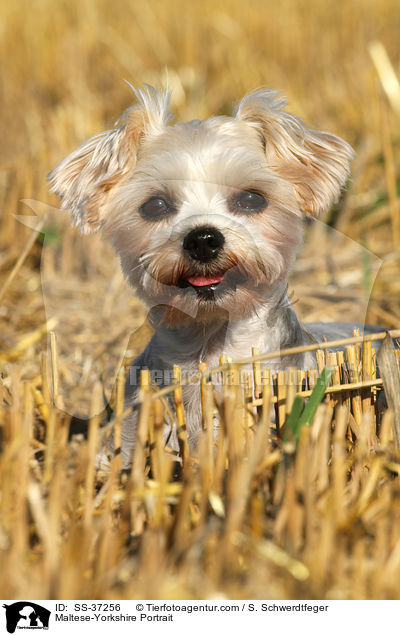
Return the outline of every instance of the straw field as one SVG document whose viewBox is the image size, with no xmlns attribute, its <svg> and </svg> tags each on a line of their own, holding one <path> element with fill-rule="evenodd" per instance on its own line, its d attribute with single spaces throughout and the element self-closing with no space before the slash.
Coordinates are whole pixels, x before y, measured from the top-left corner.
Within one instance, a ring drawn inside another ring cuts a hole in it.
<svg viewBox="0 0 400 636">
<path fill-rule="evenodd" d="M 95 458 L 101 438 L 113 432 L 117 447 L 123 413 L 123 383 L 127 365 L 144 348 L 151 333 L 144 308 L 127 287 L 111 249 L 97 237 L 79 236 L 47 191 L 46 174 L 84 139 L 111 126 L 133 99 L 125 82 L 162 84 L 167 66 L 176 120 L 231 113 L 233 104 L 250 90 L 263 85 L 280 89 L 289 99 L 290 109 L 315 128 L 330 130 L 351 142 L 357 153 L 348 190 L 326 219 L 306 224 L 305 240 L 288 285 L 301 320 L 365 321 L 391 329 L 393 338 L 400 336 L 400 231 L 398 150 L 400 142 L 399 32 L 400 16 L 396 0 L 301 1 L 223 0 L 186 3 L 182 1 L 39 0 L 35 3 L 3 1 L 0 46 L 1 67 L 0 276 L 0 598 L 155 598 L 178 599 L 227 598 L 400 598 L 400 450 L 399 359 L 389 340 L 363 341 L 357 334 L 333 352 L 325 344 L 317 352 L 317 369 L 306 374 L 296 369 L 271 377 L 261 367 L 262 352 L 251 350 L 245 367 L 223 357 L 219 370 L 201 369 L 195 381 L 201 394 L 203 431 L 196 456 L 188 450 L 179 368 L 169 392 L 156 393 L 145 371 L 141 376 L 139 434 L 132 473 L 121 475 L 119 454 L 112 458 L 110 472 L 96 470 Z M 162 424 L 172 411 L 179 425 L 182 463 L 163 445 Z M 217 442 L 212 437 L 213 413 L 218 413 L 222 424 Z"/>
</svg>

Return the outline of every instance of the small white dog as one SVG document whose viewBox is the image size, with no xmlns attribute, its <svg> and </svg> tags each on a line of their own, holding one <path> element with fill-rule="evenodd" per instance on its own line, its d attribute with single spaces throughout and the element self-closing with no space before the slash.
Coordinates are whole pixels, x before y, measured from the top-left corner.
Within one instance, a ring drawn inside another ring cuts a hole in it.
<svg viewBox="0 0 400 636">
<path fill-rule="evenodd" d="M 196 370 L 200 361 L 215 366 L 223 353 L 235 359 L 248 356 L 252 346 L 266 352 L 310 342 L 288 299 L 285 282 L 302 238 L 302 214 L 317 215 L 327 210 L 336 201 L 348 177 L 353 151 L 347 143 L 334 135 L 308 129 L 300 120 L 284 111 L 285 101 L 273 90 L 261 90 L 246 96 L 238 105 L 232 117 L 221 116 L 169 125 L 168 92 L 147 88 L 135 91 L 138 104 L 126 111 L 115 128 L 92 137 L 59 164 L 49 176 L 52 188 L 62 199 L 62 208 L 70 210 L 75 221 L 86 234 L 101 230 L 111 241 L 120 258 L 124 272 L 140 298 L 153 308 L 151 314 L 156 333 L 142 355 L 136 360 L 128 377 L 126 395 L 129 403 L 135 399 L 139 368 L 149 368 L 158 384 L 170 384 L 172 364 L 180 364 L 184 374 Z M 199 386 L 186 386 L 184 394 L 190 445 L 195 448 L 201 429 Z M 123 425 L 122 448 L 123 467 L 130 466 L 135 438 L 136 416 L 132 415 Z M 314 366 L 309 354 L 273 361 L 267 365 L 273 369 L 295 366 L 302 368 Z M 323 328 L 327 336 L 344 334 L 340 327 L 336 331 Z M 315 327 L 314 335 L 319 338 L 322 332 Z"/>
</svg>

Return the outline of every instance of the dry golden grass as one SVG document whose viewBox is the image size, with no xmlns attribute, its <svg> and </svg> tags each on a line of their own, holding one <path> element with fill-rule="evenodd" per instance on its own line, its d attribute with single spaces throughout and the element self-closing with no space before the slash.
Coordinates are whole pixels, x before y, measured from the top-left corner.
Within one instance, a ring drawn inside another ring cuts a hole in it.
<svg viewBox="0 0 400 636">
<path fill-rule="evenodd" d="M 56 206 L 58 201 L 47 194 L 46 173 L 85 138 L 110 126 L 131 102 L 131 93 L 123 81 L 161 83 L 167 66 L 177 120 L 231 112 L 232 105 L 247 91 L 263 85 L 281 89 L 289 97 L 290 109 L 315 127 L 333 131 L 352 143 L 357 153 L 350 190 L 327 220 L 310 226 L 290 284 L 301 319 L 365 320 L 397 329 L 400 323 L 398 167 L 395 154 L 399 147 L 399 90 L 385 63 L 385 51 L 395 71 L 399 69 L 399 14 L 396 0 L 307 1 L 225 0 L 186 3 L 182 1 L 39 0 L 35 3 L 3 1 L 0 53 L 2 71 L 0 137 L 2 146 L 0 240 L 0 423 L 2 432 L 0 522 L 1 598 L 204 598 L 209 596 L 291 598 L 400 598 L 399 455 L 392 438 L 390 412 L 382 419 L 377 400 L 380 383 L 346 394 L 330 394 L 309 428 L 303 428 L 297 448 L 279 438 L 272 447 L 266 436 L 267 408 L 258 407 L 258 420 L 245 408 L 252 386 L 226 388 L 221 408 L 229 416 L 214 462 L 211 442 L 205 430 L 198 459 L 186 457 L 183 479 L 172 480 L 170 462 L 160 448 L 161 405 L 144 394 L 143 440 L 151 435 L 151 478 L 145 465 L 146 446 L 126 484 L 118 482 L 118 457 L 101 485 L 93 467 L 103 390 L 109 396 L 125 353 L 125 363 L 143 349 L 150 332 L 145 321 L 145 310 L 124 285 L 115 257 L 98 238 L 79 237 L 61 217 L 45 226 L 52 243 L 28 245 L 32 232 L 12 216 L 31 212 L 20 200 L 29 199 Z M 92 408 L 88 442 L 78 437 L 68 442 L 70 414 L 88 415 Z M 352 359 L 328 361 L 336 368 L 336 378 L 358 358 L 361 377 L 365 379 L 361 350 L 356 348 Z M 279 414 L 285 419 L 286 400 L 293 401 L 293 384 L 279 383 Z M 206 427 L 212 397 L 208 383 L 203 383 Z M 49 385 L 57 388 L 56 406 L 50 397 Z M 46 333 L 53 330 L 57 334 L 47 344 Z M 254 390 L 260 392 L 256 368 Z"/>
<path fill-rule="evenodd" d="M 148 371 L 141 371 L 140 412 L 132 472 L 121 475 L 120 454 L 112 458 L 109 472 L 96 471 L 96 453 L 101 438 L 111 431 L 102 410 L 103 388 L 99 381 L 93 386 L 87 442 L 79 435 L 68 441 L 71 418 L 58 407 L 58 360 L 53 332 L 50 353 L 44 356 L 41 373 L 33 381 L 23 380 L 15 367 L 12 373 L 12 395 L 5 391 L 2 411 L 3 450 L 0 457 L 1 491 L 1 566 L 6 575 L 0 581 L 0 593 L 3 598 L 170 598 L 328 598 L 398 597 L 399 589 L 399 494 L 400 457 L 397 422 L 382 403 L 382 380 L 376 377 L 376 356 L 370 342 L 348 344 L 344 353 L 319 350 L 317 358 L 320 371 L 325 366 L 333 368 L 332 385 L 326 389 L 326 402 L 303 418 L 303 426 L 297 429 L 292 417 L 296 396 L 308 396 L 317 379 L 317 369 L 304 373 L 294 369 L 272 376 L 261 368 L 259 352 L 253 351 L 253 373 L 223 359 L 219 373 L 202 368 L 203 431 L 196 456 L 189 453 L 178 367 L 170 406 L 165 401 L 167 390 L 154 391 Z M 182 465 L 163 442 L 164 421 L 171 408 L 175 410 L 181 449 Z M 123 410 L 124 373 L 119 373 L 114 400 L 114 440 L 118 448 Z M 220 413 L 221 425 L 217 442 L 213 438 L 213 412 Z M 270 435 L 270 410 L 273 403 L 276 412 L 275 431 Z M 52 377 L 52 400 L 47 377 Z"/>
</svg>

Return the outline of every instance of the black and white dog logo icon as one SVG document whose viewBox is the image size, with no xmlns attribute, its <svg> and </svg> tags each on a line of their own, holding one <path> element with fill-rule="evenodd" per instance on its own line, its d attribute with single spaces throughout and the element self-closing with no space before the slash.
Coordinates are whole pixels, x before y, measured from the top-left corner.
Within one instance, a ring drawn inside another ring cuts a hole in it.
<svg viewBox="0 0 400 636">
<path fill-rule="evenodd" d="M 8 633 L 13 634 L 17 628 L 20 629 L 48 629 L 49 621 L 51 612 L 47 609 L 37 604 L 30 601 L 20 601 L 9 605 L 5 604 L 3 606 L 6 611 L 6 626 Z"/>
</svg>

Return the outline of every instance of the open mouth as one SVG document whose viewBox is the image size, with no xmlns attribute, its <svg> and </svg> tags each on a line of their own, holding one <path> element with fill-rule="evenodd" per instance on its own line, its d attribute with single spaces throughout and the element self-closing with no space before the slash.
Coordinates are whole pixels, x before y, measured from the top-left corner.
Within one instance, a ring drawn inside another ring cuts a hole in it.
<svg viewBox="0 0 400 636">
<path fill-rule="evenodd" d="M 218 274 L 216 275 L 208 275 L 190 276 L 182 281 L 184 287 L 190 286 L 195 290 L 197 295 L 200 299 L 207 300 L 214 300 L 216 291 L 221 284 L 224 278 L 224 274 Z"/>
<path fill-rule="evenodd" d="M 215 291 L 218 286 L 222 281 L 224 277 L 224 273 L 219 275 L 209 276 L 191 276 L 186 279 L 189 284 L 197 291 Z"/>
<path fill-rule="evenodd" d="M 181 281 L 181 287 L 191 287 L 195 290 L 198 297 L 203 300 L 215 300 L 217 294 L 229 291 L 234 291 L 239 280 L 239 277 L 231 274 L 234 274 L 230 271 L 219 274 L 205 275 L 197 275 L 189 276 Z"/>
</svg>

